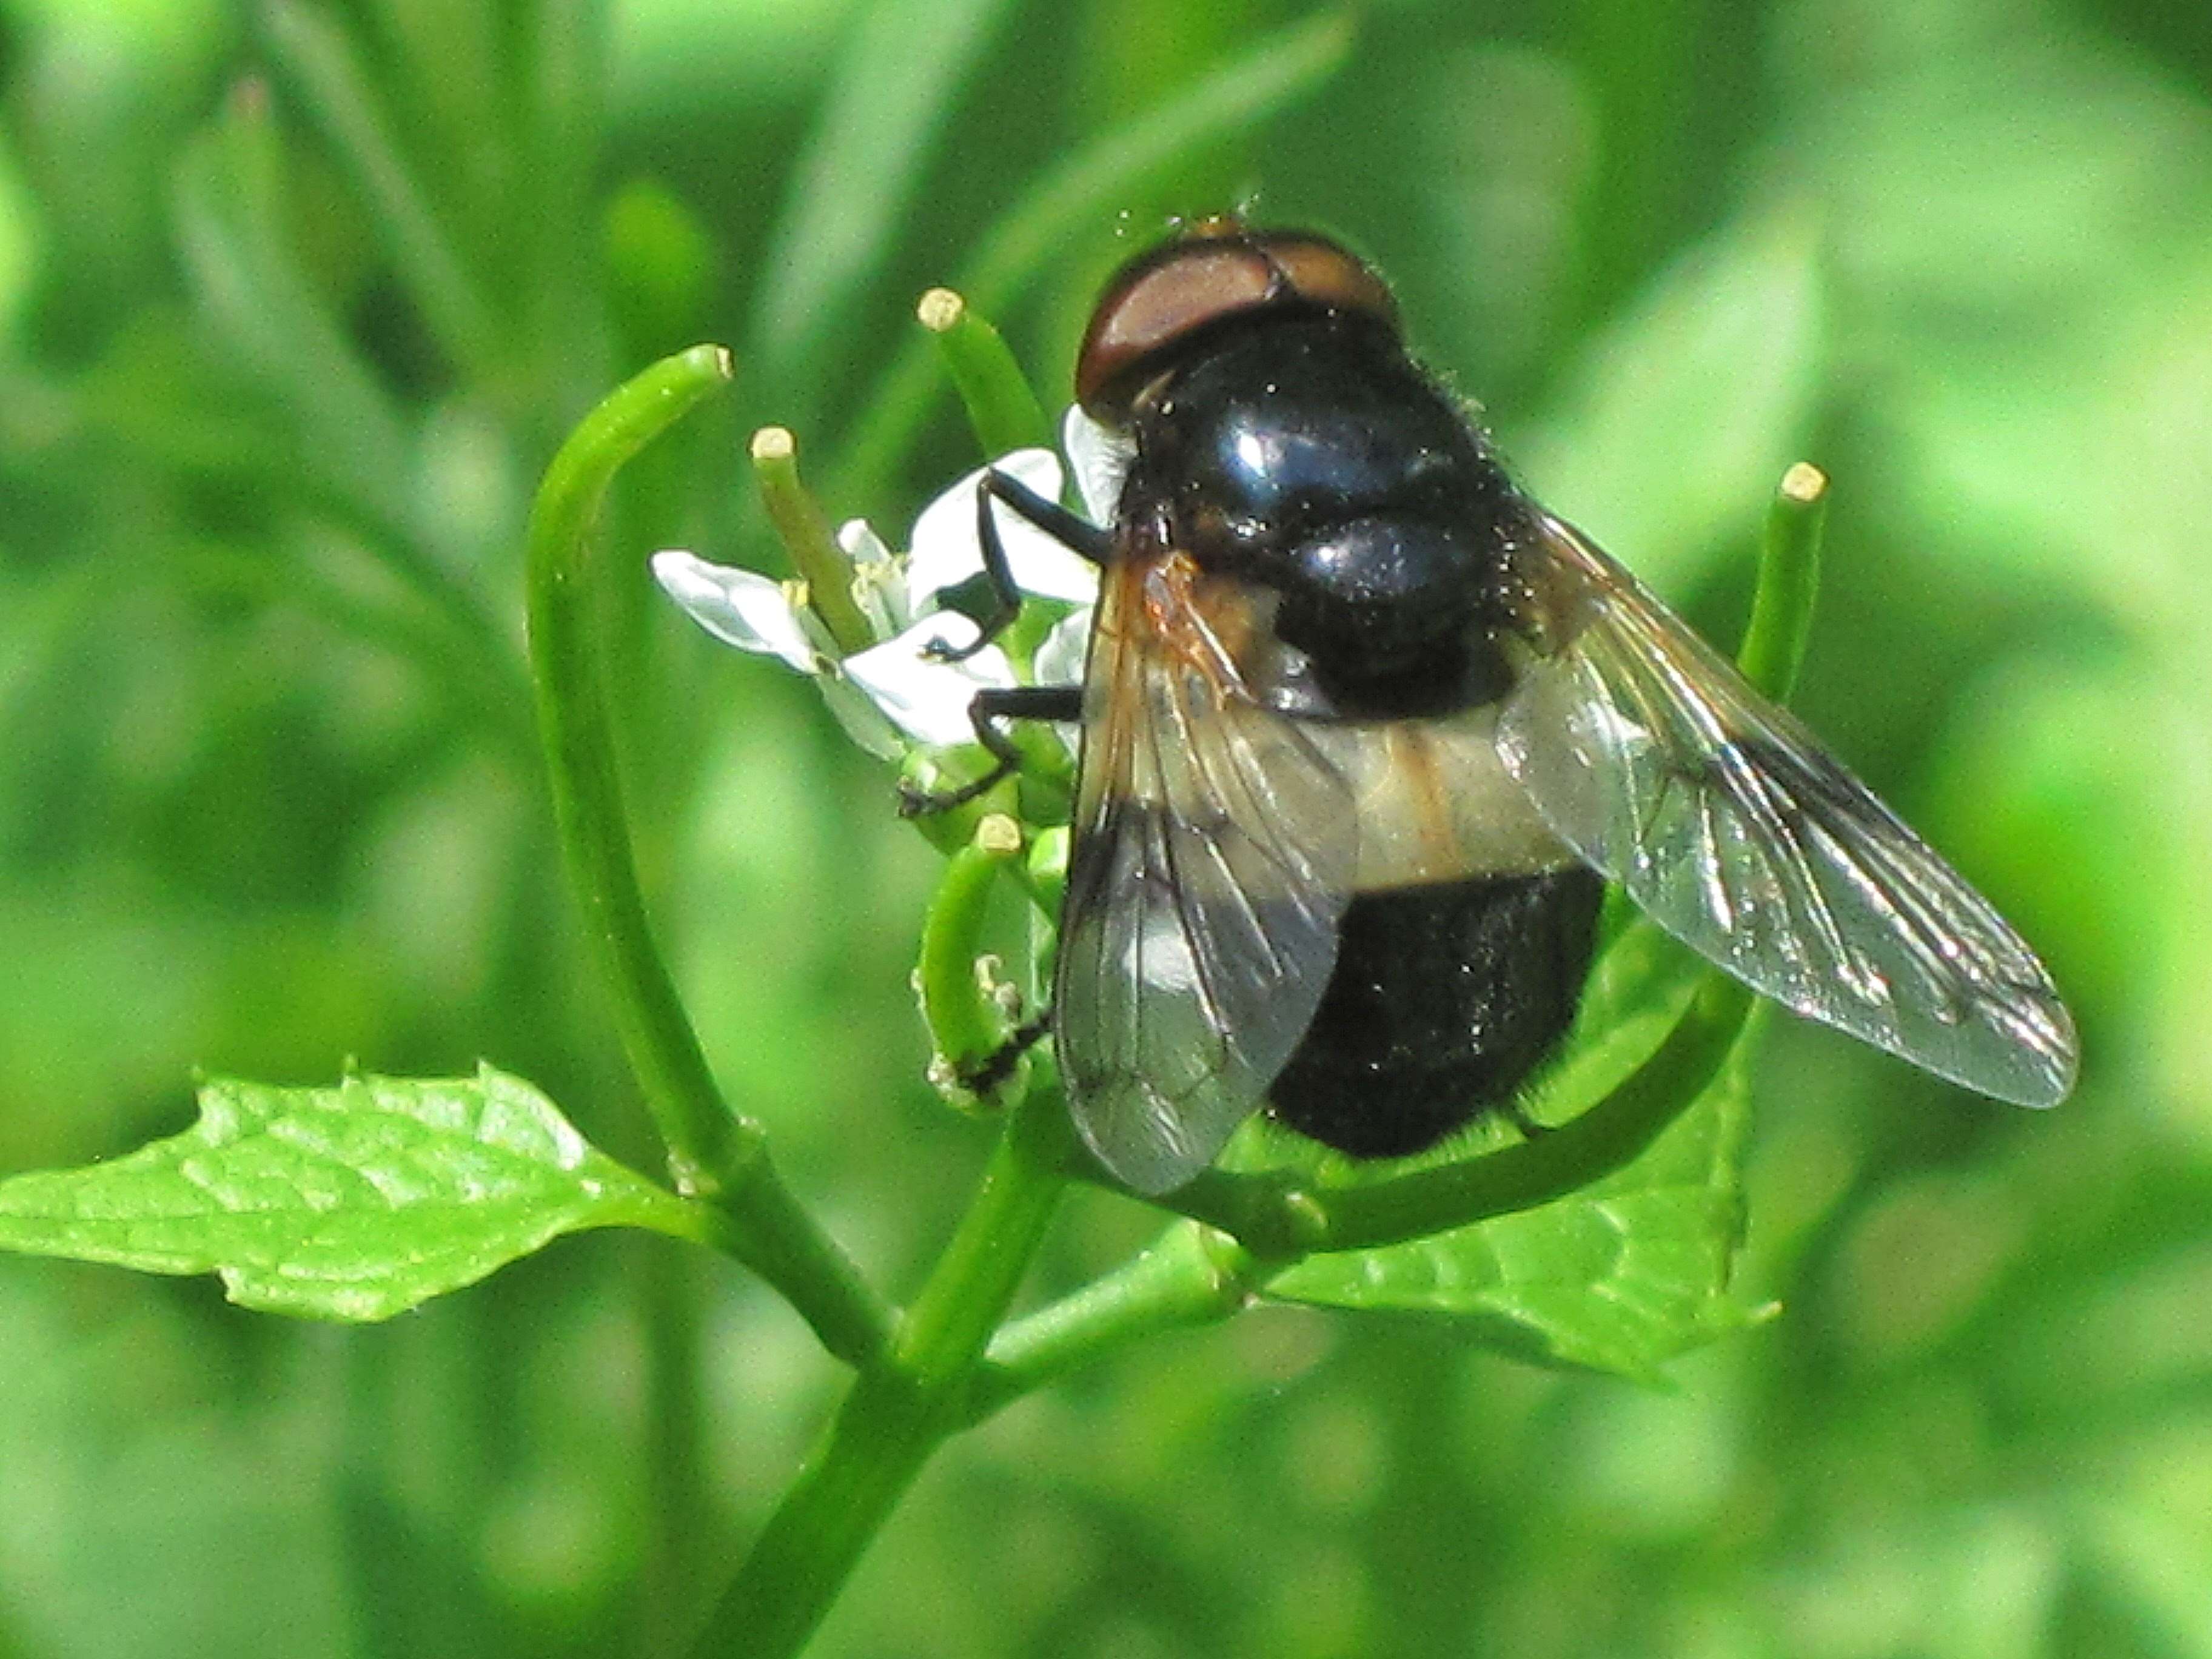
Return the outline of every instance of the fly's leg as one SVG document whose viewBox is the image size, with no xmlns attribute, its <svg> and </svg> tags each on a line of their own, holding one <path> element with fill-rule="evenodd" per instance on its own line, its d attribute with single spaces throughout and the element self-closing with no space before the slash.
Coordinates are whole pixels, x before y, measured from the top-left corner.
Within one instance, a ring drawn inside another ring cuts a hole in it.
<svg viewBox="0 0 2212 1659">
<path fill-rule="evenodd" d="M 967 646 L 956 647 L 938 641 L 927 647 L 927 654 L 939 661 L 965 660 L 998 637 L 1019 614 L 1023 598 L 1015 582 L 993 507 L 994 499 L 1084 559 L 1103 566 L 1111 545 L 1110 532 L 1091 524 L 1006 474 L 992 468 L 981 475 L 976 489 L 977 533 L 985 571 L 993 597 L 993 610 L 979 622 L 978 636 Z"/>
<path fill-rule="evenodd" d="M 948 791 L 925 791 L 901 783 L 899 816 L 910 818 L 951 810 L 981 796 L 1020 768 L 1023 757 L 1001 723 L 1018 720 L 1073 722 L 1081 717 L 1081 688 L 1071 685 L 989 688 L 978 691 L 969 705 L 969 719 L 980 744 L 992 755 L 995 763 L 981 779 Z"/>
<path fill-rule="evenodd" d="M 1034 491 L 1012 477 L 992 468 L 981 475 L 976 493 L 978 541 L 994 599 L 994 611 L 980 622 L 977 638 L 963 648 L 933 642 L 927 654 L 943 662 L 964 659 L 996 638 L 1018 616 L 1021 603 L 992 503 L 997 501 L 1086 560 L 1103 564 L 1111 546 L 1111 535 Z M 928 792 L 902 786 L 900 816 L 913 817 L 950 810 L 979 797 L 1021 767 L 1021 756 L 1000 723 L 1020 719 L 1072 722 L 1080 720 L 1080 688 L 1067 686 L 996 688 L 980 690 L 970 704 L 969 717 L 978 741 L 996 763 L 983 777 L 955 790 Z"/>
<path fill-rule="evenodd" d="M 994 641 L 1018 617 L 1022 602 L 994 511 L 994 500 L 1094 565 L 1105 564 L 1114 540 L 1109 532 L 1086 521 L 1006 473 L 990 468 L 979 479 L 976 495 L 977 538 L 993 599 L 992 611 L 978 622 L 977 637 L 963 648 L 934 641 L 927 653 L 940 661 L 963 661 Z M 1020 769 L 1024 760 L 1003 723 L 1024 720 L 1074 723 L 1081 717 L 1082 687 L 1069 685 L 984 689 L 972 699 L 968 714 L 978 741 L 995 763 L 981 779 L 952 790 L 927 792 L 901 783 L 899 813 L 908 818 L 951 810 L 978 798 Z M 1051 1030 L 1051 1012 L 1048 1008 L 1016 1027 L 993 1053 L 958 1071 L 960 1085 L 979 1097 L 987 1097 L 1008 1080 L 1022 1056 Z"/>
<path fill-rule="evenodd" d="M 957 1076 L 962 1086 L 978 1097 L 989 1095 L 1009 1079 L 1022 1055 L 1036 1044 L 1051 1029 L 1051 1012 L 1048 1008 L 1015 1028 L 993 1053 L 970 1066 L 960 1069 Z"/>
</svg>

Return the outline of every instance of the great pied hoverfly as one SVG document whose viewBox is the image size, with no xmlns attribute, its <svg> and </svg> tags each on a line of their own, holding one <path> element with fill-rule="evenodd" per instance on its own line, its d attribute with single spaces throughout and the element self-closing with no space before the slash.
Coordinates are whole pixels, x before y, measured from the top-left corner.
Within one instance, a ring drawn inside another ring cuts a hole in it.
<svg viewBox="0 0 2212 1659">
<path fill-rule="evenodd" d="M 1785 712 L 1765 700 L 1616 562 L 1516 489 L 1464 410 L 1407 355 L 1388 287 L 1354 255 L 1325 238 L 1214 219 L 1130 262 L 1109 283 L 1091 318 L 1075 373 L 1080 405 L 1121 439 L 1127 462 L 1112 525 L 1097 529 L 999 472 L 984 475 L 977 514 L 998 603 L 986 639 L 1018 605 L 995 524 L 994 501 L 1055 535 L 1103 570 L 1084 684 L 982 691 L 971 714 L 1002 775 L 1018 758 L 1000 721 L 1080 719 L 1082 746 L 1051 1023 L 1075 1123 L 1104 1166 L 1135 1189 L 1164 1193 L 1200 1172 L 1253 1110 L 1357 1157 L 1411 1154 L 1513 1097 L 1568 1029 L 1589 965 L 1605 879 L 1701 955 L 1762 994 L 1966 1086 L 2022 1105 L 2053 1105 L 2070 1091 L 2078 1060 L 2075 1028 L 2042 963 L 1996 912 Z"/>
</svg>

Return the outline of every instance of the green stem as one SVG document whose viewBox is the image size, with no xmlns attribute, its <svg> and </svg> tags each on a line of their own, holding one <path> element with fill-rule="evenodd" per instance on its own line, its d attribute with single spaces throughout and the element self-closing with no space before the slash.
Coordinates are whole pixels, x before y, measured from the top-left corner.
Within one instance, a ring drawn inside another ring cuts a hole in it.
<svg viewBox="0 0 2212 1659">
<path fill-rule="evenodd" d="M 1112 1273 L 1000 1331 L 990 1345 L 988 1364 L 979 1372 L 968 1405 L 971 1420 L 980 1420 L 1020 1396 L 1058 1380 L 1147 1335 L 1220 1322 L 1248 1306 L 1263 1275 L 1258 1258 L 1219 1232 L 1186 1219 L 1168 1229 L 1150 1248 Z"/>
<path fill-rule="evenodd" d="M 1062 1102 L 1052 1092 L 1037 1091 L 1013 1109 L 978 1194 L 902 1323 L 893 1349 L 893 1363 L 925 1387 L 940 1391 L 972 1368 L 1013 1297 L 1066 1183 L 1073 1134 Z"/>
<path fill-rule="evenodd" d="M 886 1352 L 860 1373 L 826 1434 L 774 1513 L 693 1650 L 694 1659 L 781 1659 L 798 1651 L 818 1624 L 882 1524 L 935 1448 L 963 1425 L 982 1350 L 1026 1273 L 1060 1197 L 1069 1130 L 1058 1099 L 1039 1093 L 1012 1114 L 981 1188 Z"/>
<path fill-rule="evenodd" d="M 690 1195 L 720 1198 L 726 1172 L 742 1169 L 761 1152 L 762 1131 L 726 1109 L 651 936 L 631 860 L 617 763 L 607 721 L 595 631 L 590 546 L 604 493 L 618 468 L 661 430 L 730 377 L 731 362 L 720 348 L 699 347 L 655 365 L 611 394 L 574 433 L 549 467 L 534 506 L 529 536 L 529 643 L 563 848 L 586 914 L 591 939 L 614 994 L 625 1047 L 677 1168 L 678 1189 Z"/>
<path fill-rule="evenodd" d="M 1711 975 L 1658 1051 L 1601 1103 L 1559 1128 L 1484 1158 L 1419 1172 L 1395 1182 L 1329 1195 L 1328 1249 L 1357 1249 L 1419 1237 L 1540 1205 L 1582 1189 L 1630 1164 L 1717 1079 L 1757 1002 L 1753 994 L 1735 981 Z"/>
<path fill-rule="evenodd" d="M 1765 527 L 1757 586 L 1751 617 L 1737 655 L 1738 665 L 1752 685 L 1778 702 L 1787 700 L 1806 653 L 1819 580 L 1820 551 L 1826 508 L 1828 480 L 1823 471 L 1807 462 L 1798 462 L 1787 470 L 1771 503 Z"/>
<path fill-rule="evenodd" d="M 808 607 L 821 619 L 841 653 L 850 655 L 873 643 L 873 634 L 854 597 L 853 564 L 836 539 L 824 512 L 798 476 L 795 435 L 786 427 L 769 426 L 755 432 L 749 451 L 761 500 L 797 574 L 805 585 Z"/>
<path fill-rule="evenodd" d="M 599 507 L 616 471 L 647 442 L 731 376 L 730 357 L 723 348 L 701 345 L 654 364 L 607 398 L 569 437 L 550 465 L 532 508 L 528 544 L 529 634 L 540 722 L 563 857 L 626 1054 L 666 1147 L 678 1190 L 717 1205 L 734 1228 L 734 1252 L 792 1301 L 834 1354 L 858 1364 L 878 1349 L 889 1316 L 848 1259 L 823 1235 L 774 1172 L 760 1126 L 734 1113 L 722 1098 L 652 936 L 635 870 L 598 646 L 590 550 Z"/>
<path fill-rule="evenodd" d="M 1006 1022 L 979 985 L 976 965 L 991 896 L 999 876 L 1023 850 L 1020 825 L 1004 813 L 990 813 L 978 822 L 973 838 L 951 856 L 925 920 L 916 977 L 922 1008 L 935 1054 L 957 1067 L 988 1058 L 1006 1038 Z"/>
<path fill-rule="evenodd" d="M 952 1424 L 939 1419 L 933 1401 L 918 1394 L 896 1373 L 869 1370 L 858 1378 L 824 1436 L 775 1510 L 692 1650 L 693 1659 L 778 1659 L 798 1652 L 823 1619 L 864 1551 Z"/>
<path fill-rule="evenodd" d="M 1278 1175 L 1237 1175 L 1211 1169 L 1158 1202 L 1228 1233 L 1261 1257 L 1292 1261 L 1301 1255 L 1376 1247 L 1431 1235 L 1544 1204 L 1586 1187 L 1631 1163 L 1708 1086 L 1724 1064 L 1756 1000 L 1735 981 L 1710 976 L 1665 1042 L 1641 1067 L 1600 1103 L 1559 1127 L 1519 1146 L 1364 1186 L 1330 1189 Z"/>
<path fill-rule="evenodd" d="M 936 287 L 925 293 L 917 307 L 917 318 L 933 339 L 939 356 L 960 397 L 982 453 L 989 458 L 1028 447 L 1051 447 L 1054 434 L 1048 418 L 1003 337 L 953 289 Z"/>
</svg>

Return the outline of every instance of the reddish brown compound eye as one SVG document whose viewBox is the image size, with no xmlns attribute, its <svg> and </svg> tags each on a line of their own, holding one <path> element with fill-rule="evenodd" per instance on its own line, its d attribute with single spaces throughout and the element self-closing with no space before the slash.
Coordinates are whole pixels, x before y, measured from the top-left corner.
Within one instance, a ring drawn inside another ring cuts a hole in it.
<svg viewBox="0 0 2212 1659">
<path fill-rule="evenodd" d="M 1131 261 L 1109 282 L 1092 316 L 1077 360 L 1076 395 L 1087 414 L 1111 424 L 1121 424 L 1139 387 L 1176 349 L 1225 319 L 1267 308 L 1302 307 L 1368 314 L 1395 328 L 1395 303 L 1382 279 L 1342 246 L 1309 232 L 1255 232 L 1231 217 L 1198 221 L 1182 238 L 1151 250 Z"/>
</svg>

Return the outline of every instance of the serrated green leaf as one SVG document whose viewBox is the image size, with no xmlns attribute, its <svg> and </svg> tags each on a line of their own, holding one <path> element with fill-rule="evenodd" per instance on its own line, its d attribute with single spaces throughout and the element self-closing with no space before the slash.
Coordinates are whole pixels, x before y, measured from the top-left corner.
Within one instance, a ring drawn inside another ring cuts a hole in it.
<svg viewBox="0 0 2212 1659">
<path fill-rule="evenodd" d="M 1735 224 L 1661 276 L 1634 308 L 1601 337 L 1571 386 L 1562 414 L 1525 437 L 1505 433 L 1509 451 L 1540 497 L 1664 591 L 1677 591 L 1737 536 L 1747 542 L 1765 501 L 1808 435 L 1826 368 L 1817 226 L 1805 214 L 1784 210 Z"/>
<path fill-rule="evenodd" d="M 1741 1163 L 1747 1118 L 1745 1044 L 1741 1041 L 1717 1081 L 1632 1165 L 1576 1194 L 1543 1206 L 1400 1245 L 1311 1257 L 1271 1282 L 1270 1297 L 1321 1305 L 1438 1315 L 1468 1322 L 1480 1339 L 1529 1361 L 1656 1381 L 1666 1360 L 1764 1316 L 1729 1294 L 1729 1273 L 1742 1231 Z"/>
<path fill-rule="evenodd" d="M 1702 960 L 1646 919 L 1631 917 L 1604 948 L 1585 981 L 1573 1025 L 1560 1054 L 1535 1079 L 1528 1109 L 1537 1122 L 1561 1124 L 1607 1096 L 1655 1054 L 1680 1019 L 1707 972 Z"/>
<path fill-rule="evenodd" d="M 432 1081 L 353 1077 L 334 1088 L 285 1088 L 233 1080 L 211 1080 L 198 1091 L 199 1121 L 191 1129 L 114 1161 L 76 1170 L 34 1172 L 0 1182 L 0 1248 L 176 1274 L 219 1273 L 232 1301 L 264 1310 L 345 1321 L 379 1321 L 472 1282 L 568 1231 L 629 1224 L 697 1239 L 714 1231 L 701 1211 L 595 1151 L 541 1092 L 486 1066 L 472 1079 Z"/>
</svg>

